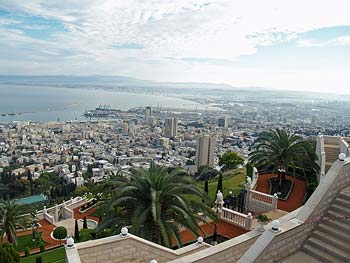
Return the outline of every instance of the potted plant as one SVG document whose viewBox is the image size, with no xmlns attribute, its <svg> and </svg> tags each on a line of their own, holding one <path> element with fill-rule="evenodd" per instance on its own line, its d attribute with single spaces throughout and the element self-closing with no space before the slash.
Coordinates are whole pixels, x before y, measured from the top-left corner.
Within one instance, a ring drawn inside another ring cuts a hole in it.
<svg viewBox="0 0 350 263">
<path fill-rule="evenodd" d="M 268 218 L 268 216 L 263 214 L 259 214 L 254 218 L 256 218 L 259 224 L 258 230 L 260 231 L 264 231 L 265 229 L 265 225 L 272 219 Z"/>
</svg>

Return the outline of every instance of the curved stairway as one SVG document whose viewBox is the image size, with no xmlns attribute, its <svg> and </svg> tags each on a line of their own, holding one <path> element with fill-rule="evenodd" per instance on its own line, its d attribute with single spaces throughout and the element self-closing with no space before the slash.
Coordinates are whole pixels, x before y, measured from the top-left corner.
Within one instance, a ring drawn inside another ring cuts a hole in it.
<svg viewBox="0 0 350 263">
<path fill-rule="evenodd" d="M 326 214 L 313 231 L 311 235 L 302 248 L 302 251 L 312 257 L 322 262 L 329 263 L 350 263 L 350 187 L 348 187 L 342 191 L 333 202 L 329 208 Z"/>
</svg>

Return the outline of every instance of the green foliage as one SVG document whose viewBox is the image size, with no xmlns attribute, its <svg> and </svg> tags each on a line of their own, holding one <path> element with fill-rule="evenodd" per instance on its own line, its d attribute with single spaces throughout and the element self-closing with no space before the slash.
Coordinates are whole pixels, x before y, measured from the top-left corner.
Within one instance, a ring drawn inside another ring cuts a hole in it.
<svg viewBox="0 0 350 263">
<path fill-rule="evenodd" d="M 248 162 L 246 165 L 246 171 L 247 177 L 248 175 L 251 179 L 253 176 L 253 165 L 250 165 L 252 164 Z"/>
<path fill-rule="evenodd" d="M 208 196 L 209 192 L 208 179 L 207 181 L 206 179 L 204 187 L 204 191 Z"/>
<path fill-rule="evenodd" d="M 239 165 L 243 165 L 244 161 L 244 159 L 239 155 L 235 152 L 231 151 L 232 152 L 227 152 L 222 155 L 219 159 L 219 164 L 220 166 L 225 165 L 224 168 L 225 170 L 229 170 L 238 168 Z"/>
<path fill-rule="evenodd" d="M 88 187 L 86 186 L 80 186 L 82 187 L 77 187 L 74 192 L 74 195 L 77 196 L 83 196 L 84 194 L 89 192 L 90 191 Z"/>
<path fill-rule="evenodd" d="M 78 222 L 79 221 L 75 220 L 75 228 L 74 237 L 75 241 L 79 241 L 79 229 Z"/>
<path fill-rule="evenodd" d="M 21 236 L 17 237 L 17 246 L 15 246 L 16 250 L 19 251 L 24 251 L 27 246 L 30 249 L 38 248 L 40 245 L 41 244 L 46 244 L 41 238 L 42 234 L 41 232 L 36 235 L 36 238 L 33 242 L 33 238 L 32 234 L 26 235 Z"/>
<path fill-rule="evenodd" d="M 19 228 L 24 229 L 30 224 L 30 220 L 29 216 L 22 215 L 27 212 L 24 211 L 22 206 L 18 204 L 14 201 L 6 201 L 2 200 L 0 203 L 0 239 L 1 241 L 6 233 L 9 242 L 16 245 L 17 244 L 16 233 L 16 229 Z"/>
<path fill-rule="evenodd" d="M 42 263 L 42 256 L 36 256 L 36 263 Z"/>
<path fill-rule="evenodd" d="M 66 256 L 64 247 L 59 247 L 61 248 L 46 251 L 42 253 L 38 254 L 30 255 L 32 256 L 22 258 L 20 259 L 20 263 L 37 263 L 36 258 L 42 258 L 38 260 L 43 260 L 39 262 L 41 262 L 50 263 L 48 262 L 57 263 L 62 263 L 66 262 L 65 259 Z"/>
<path fill-rule="evenodd" d="M 3 263 L 16 263 L 20 262 L 20 257 L 13 245 L 14 244 L 8 243 L 4 244 L 6 245 L 0 245 L 0 262 Z"/>
<path fill-rule="evenodd" d="M 56 240 L 57 239 L 61 240 L 67 237 L 67 229 L 65 227 L 61 226 L 60 226 L 56 228 L 55 229 L 53 232 L 53 236 Z"/>
<path fill-rule="evenodd" d="M 80 231 L 80 235 L 79 240 L 82 242 L 84 242 L 92 239 L 91 231 L 88 229 L 83 229 Z"/>
<path fill-rule="evenodd" d="M 39 246 L 40 250 L 40 252 L 44 252 L 45 250 L 45 245 L 44 244 L 40 244 L 40 248 Z"/>
<path fill-rule="evenodd" d="M 199 167 L 198 170 L 195 175 L 195 179 L 198 181 L 210 180 L 211 179 L 215 178 L 218 174 L 219 172 L 215 169 L 209 166 L 205 165 Z"/>
<path fill-rule="evenodd" d="M 255 163 L 258 167 L 266 169 L 272 168 L 275 173 L 280 165 L 287 169 L 290 168 L 295 172 L 296 168 L 300 168 L 305 172 L 306 170 L 311 171 L 318 171 L 319 167 L 316 163 L 317 157 L 312 143 L 303 139 L 302 137 L 295 134 L 289 134 L 284 130 L 277 129 L 262 133 L 257 140 L 254 146 L 254 150 L 249 155 L 249 161 Z"/>
<path fill-rule="evenodd" d="M 186 175 L 185 171 L 178 169 L 173 169 L 170 173 L 168 169 L 156 165 L 152 162 L 149 169 L 143 169 L 133 170 L 129 178 L 123 177 L 117 177 L 110 181 L 108 189 L 109 193 L 112 199 L 104 204 L 103 210 L 106 214 L 97 227 L 97 231 L 102 231 L 106 228 L 113 228 L 115 233 L 119 233 L 122 226 L 131 226 L 130 231 L 139 236 L 170 248 L 174 239 L 180 247 L 182 244 L 179 232 L 179 225 L 184 226 L 196 236 L 198 236 L 198 223 L 207 217 L 215 219 L 215 214 L 201 199 L 208 199 L 197 186 L 192 178 Z M 200 200 L 191 199 L 190 196 L 195 196 Z M 205 214 L 202 216 L 198 215 L 199 211 Z"/>
<path fill-rule="evenodd" d="M 26 247 L 24 251 L 25 255 L 25 257 L 28 257 L 30 255 L 30 251 L 28 247 Z"/>
<path fill-rule="evenodd" d="M 268 216 L 263 214 L 259 214 L 255 217 L 258 221 L 259 222 L 263 222 L 263 223 L 267 222 L 271 220 L 272 219 L 268 218 Z"/>
<path fill-rule="evenodd" d="M 85 215 L 83 221 L 83 229 L 88 229 L 87 223 L 87 219 Z"/>
<path fill-rule="evenodd" d="M 220 190 L 222 193 L 223 191 L 223 187 L 222 174 L 220 173 L 218 180 L 216 193 Z"/>
<path fill-rule="evenodd" d="M 244 188 L 244 184 L 246 183 L 246 178 L 245 169 L 239 168 L 241 169 L 237 169 L 223 173 L 223 194 L 224 196 L 228 195 L 231 190 L 235 196 L 239 194 L 242 189 Z M 208 187 L 209 191 L 208 195 L 211 202 L 215 200 L 216 196 L 216 192 L 218 180 L 218 177 L 215 178 L 210 180 L 208 180 Z M 197 185 L 200 189 L 204 189 L 205 181 L 201 181 L 196 183 Z M 190 197 L 197 200 L 202 200 L 195 196 L 192 196 Z"/>
</svg>

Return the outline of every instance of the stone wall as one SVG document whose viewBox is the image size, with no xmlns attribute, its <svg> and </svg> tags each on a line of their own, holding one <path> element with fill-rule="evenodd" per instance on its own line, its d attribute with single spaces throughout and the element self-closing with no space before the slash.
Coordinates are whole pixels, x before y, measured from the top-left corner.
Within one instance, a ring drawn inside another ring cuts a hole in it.
<svg viewBox="0 0 350 263">
<path fill-rule="evenodd" d="M 212 247 L 206 249 L 178 259 L 168 262 L 169 263 L 219 263 L 228 263 L 237 262 L 242 255 L 247 251 L 256 240 L 261 233 L 256 230 L 254 230 L 247 233 Z"/>
<path fill-rule="evenodd" d="M 76 244 L 76 250 L 79 255 L 80 261 L 76 261 L 73 256 L 66 259 L 68 263 L 97 263 L 101 262 L 108 263 L 149 263 L 151 259 L 156 259 L 160 263 L 168 262 L 172 260 L 204 249 L 210 247 L 207 243 L 200 244 L 196 243 L 177 250 L 172 250 L 140 238 L 129 234 L 126 238 L 119 235 L 114 236 L 97 240 L 94 240 L 82 243 Z M 70 251 L 72 249 L 66 249 L 67 254 L 75 254 Z"/>
</svg>

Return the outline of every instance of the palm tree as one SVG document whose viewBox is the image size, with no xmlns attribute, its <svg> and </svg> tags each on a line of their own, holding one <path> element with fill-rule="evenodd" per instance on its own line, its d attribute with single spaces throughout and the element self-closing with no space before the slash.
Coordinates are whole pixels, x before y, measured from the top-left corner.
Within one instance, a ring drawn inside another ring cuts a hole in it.
<svg viewBox="0 0 350 263">
<path fill-rule="evenodd" d="M 112 228 L 116 233 L 124 226 L 131 226 L 130 231 L 135 234 L 151 241 L 168 247 L 172 247 L 172 240 L 175 240 L 178 246 L 182 246 L 182 243 L 179 231 L 180 227 L 185 227 L 198 237 L 199 221 L 205 221 L 206 216 L 212 219 L 216 218 L 215 214 L 206 204 L 201 202 L 202 199 L 208 200 L 207 195 L 197 188 L 193 179 L 186 175 L 184 171 L 177 169 L 170 170 L 156 165 L 152 162 L 149 169 L 143 169 L 133 170 L 129 178 L 123 177 L 116 177 L 109 183 L 107 188 L 111 199 L 104 204 L 103 211 L 107 214 L 103 218 L 97 229 L 98 231 L 107 228 Z M 189 198 L 195 196 L 200 198 Z"/>
<path fill-rule="evenodd" d="M 293 168 L 294 174 L 296 167 L 303 170 L 303 163 L 308 162 L 312 170 L 318 170 L 319 168 L 315 161 L 318 159 L 311 143 L 305 140 L 301 136 L 294 134 L 290 134 L 283 130 L 277 129 L 262 133 L 256 141 L 254 148 L 255 148 L 249 155 L 249 161 L 261 168 L 267 169 L 272 167 L 274 172 L 276 172 L 277 168 L 281 166 L 287 170 L 289 168 Z"/>
<path fill-rule="evenodd" d="M 1 240 L 3 240 L 5 233 L 9 242 L 16 245 L 17 244 L 16 233 L 17 228 L 25 229 L 30 222 L 29 216 L 24 214 L 22 206 L 18 204 L 13 201 L 0 201 L 0 236 Z"/>
</svg>

